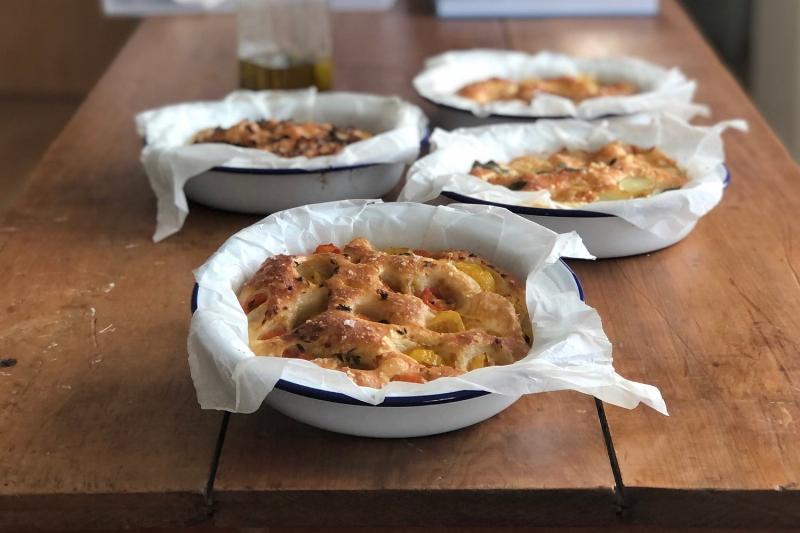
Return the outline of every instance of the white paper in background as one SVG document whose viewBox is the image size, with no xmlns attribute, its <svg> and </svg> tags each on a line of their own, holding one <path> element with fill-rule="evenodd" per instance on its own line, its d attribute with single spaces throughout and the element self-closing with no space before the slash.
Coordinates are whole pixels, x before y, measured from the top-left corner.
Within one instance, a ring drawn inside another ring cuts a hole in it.
<svg viewBox="0 0 800 533">
<path fill-rule="evenodd" d="M 568 117 L 592 119 L 613 115 L 627 115 L 645 112 L 668 112 L 689 119 L 696 115 L 708 115 L 708 106 L 692 103 L 696 82 L 688 80 L 678 68 L 667 69 L 639 59 L 625 57 L 577 58 L 545 51 L 533 55 L 520 52 L 503 50 L 475 49 L 449 52 L 427 59 L 425 69 L 413 79 L 414 87 L 420 95 L 434 103 L 468 111 L 483 118 L 492 114 L 516 117 Z M 643 92 L 628 96 L 609 96 L 593 98 L 576 103 L 567 98 L 540 92 L 529 102 L 514 100 L 493 102 L 482 104 L 457 95 L 457 91 L 467 84 L 493 77 L 498 77 L 519 80 L 527 78 L 548 78 L 560 76 L 576 76 L 583 74 L 593 75 L 602 81 L 629 81 L 640 87 Z"/>
<path fill-rule="evenodd" d="M 726 172 L 721 134 L 728 127 L 746 131 L 747 123 L 740 120 L 722 122 L 710 127 L 693 126 L 675 116 L 640 116 L 632 118 L 589 122 L 574 120 L 544 120 L 523 124 L 505 124 L 455 130 L 451 132 L 437 129 L 431 137 L 432 153 L 416 162 L 409 171 L 406 184 L 398 200 L 424 202 L 434 199 L 444 190 L 496 203 L 556 209 L 574 209 L 553 201 L 548 191 L 513 191 L 503 186 L 491 184 L 469 174 L 473 161 L 505 163 L 518 156 L 552 153 L 565 147 L 569 149 L 595 150 L 610 142 L 617 140 L 643 147 L 656 146 L 677 162 L 688 174 L 690 181 L 682 188 L 639 199 L 595 202 L 575 208 L 615 215 L 642 229 L 664 238 L 677 235 L 717 205 L 723 195 Z"/>
<path fill-rule="evenodd" d="M 103 12 L 109 16 L 142 16 L 165 15 L 177 15 L 203 13 L 227 13 L 237 11 L 239 0 L 102 0 Z M 329 0 L 329 6 L 332 11 L 369 11 L 388 10 L 394 5 L 395 0 Z"/>
<path fill-rule="evenodd" d="M 188 180 L 216 166 L 268 169 L 323 169 L 375 163 L 411 163 L 418 157 L 421 142 L 427 130 L 427 119 L 419 108 L 396 97 L 344 92 L 317 93 L 314 88 L 291 91 L 236 91 L 219 101 L 183 103 L 143 112 L 136 116 L 136 126 L 145 143 L 140 158 L 157 199 L 157 227 L 153 239 L 157 242 L 180 230 L 188 213 L 188 205 L 183 190 Z M 331 122 L 339 126 L 353 126 L 373 133 L 373 137 L 347 146 L 339 154 L 312 158 L 302 157 L 284 158 L 266 151 L 218 143 L 187 144 L 199 130 L 216 126 L 229 127 L 244 119 L 267 119 Z"/>
<path fill-rule="evenodd" d="M 483 18 L 512 17 L 550 17 L 633 16 L 656 15 L 659 11 L 659 0 L 559 0 L 555 2 L 551 0 L 466 0 L 436 0 L 436 6 L 437 14 L 441 17 L 478 17 Z"/>
<path fill-rule="evenodd" d="M 502 209 L 489 206 L 433 206 L 411 203 L 382 203 L 378 201 L 351 200 L 300 207 L 276 213 L 234 235 L 194 274 L 200 287 L 197 311 L 193 314 L 188 341 L 189 365 L 201 407 L 247 413 L 257 410 L 279 379 L 343 394 L 376 405 L 387 395 L 428 395 L 463 390 L 481 390 L 510 395 L 570 389 L 593 395 L 608 403 L 632 409 L 641 401 L 666 415 L 665 405 L 657 388 L 629 381 L 614 373 L 610 346 L 597 313 L 581 301 L 576 291 L 560 289 L 545 273 L 561 256 L 591 258 L 576 233 L 560 235 Z M 308 254 L 320 243 L 332 242 L 341 246 L 358 236 L 366 237 L 378 248 L 397 246 L 434 249 L 467 249 L 499 265 L 526 282 L 526 301 L 533 321 L 534 343 L 527 357 L 513 364 L 480 369 L 461 376 L 436 379 L 425 384 L 393 382 L 379 390 L 356 385 L 342 372 L 322 368 L 305 360 L 255 356 L 248 346 L 247 319 L 236 297 L 236 291 L 250 278 L 266 258 L 278 254 Z"/>
</svg>

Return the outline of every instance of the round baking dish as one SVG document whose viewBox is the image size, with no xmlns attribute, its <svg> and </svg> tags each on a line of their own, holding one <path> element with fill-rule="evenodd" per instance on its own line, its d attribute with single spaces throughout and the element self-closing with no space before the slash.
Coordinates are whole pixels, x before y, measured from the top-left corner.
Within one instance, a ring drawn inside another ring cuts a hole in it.
<svg viewBox="0 0 800 533">
<path fill-rule="evenodd" d="M 414 78 L 413 84 L 419 96 L 431 103 L 435 110 L 432 120 L 438 126 L 445 129 L 481 126 L 513 122 L 527 122 L 543 119 L 559 119 L 578 118 L 589 120 L 666 111 L 688 119 L 697 114 L 707 114 L 707 107 L 692 102 L 696 84 L 676 69 L 667 69 L 655 64 L 631 57 L 578 58 L 545 51 L 534 54 L 505 50 L 475 49 L 447 52 L 428 59 L 423 70 Z M 514 79 L 580 75 L 588 74 L 610 81 L 624 80 L 632 82 L 643 89 L 635 95 L 590 98 L 578 103 L 555 95 L 537 94 L 531 102 L 513 101 L 501 101 L 479 104 L 458 96 L 456 92 L 466 84 L 493 77 Z"/>
<path fill-rule="evenodd" d="M 140 158 L 157 200 L 155 242 L 159 241 L 180 230 L 189 211 L 188 200 L 222 210 L 263 215 L 297 206 L 354 198 L 379 198 L 392 190 L 402 177 L 405 166 L 416 160 L 426 137 L 428 121 L 421 109 L 397 97 L 353 92 L 319 92 L 312 88 L 292 91 L 235 91 L 221 100 L 179 103 L 139 113 L 136 118 L 137 129 L 144 142 Z M 263 118 L 304 122 L 323 122 L 345 127 L 353 127 L 373 133 L 370 137 L 348 144 L 335 154 L 312 157 L 282 157 L 268 151 L 216 142 L 191 143 L 197 132 L 216 127 L 227 128 L 243 121 Z"/>
<path fill-rule="evenodd" d="M 677 234 L 669 238 L 663 238 L 642 229 L 614 215 L 583 209 L 548 209 L 497 203 L 470 197 L 456 192 L 443 190 L 438 200 L 433 202 L 444 205 L 451 203 L 458 203 L 490 205 L 506 208 L 510 211 L 558 233 L 577 232 L 588 250 L 597 258 L 612 258 L 643 254 L 666 248 L 684 239 L 694 228 L 696 223 L 689 225 Z M 724 181 L 725 189 L 730 184 L 730 170 L 725 166 L 726 173 Z"/>
<path fill-rule="evenodd" d="M 421 97 L 435 108 L 430 120 L 438 127 L 448 130 L 461 128 L 485 126 L 497 124 L 520 122 L 529 122 L 544 119 L 568 119 L 573 117 L 565 115 L 561 116 L 512 115 L 508 114 L 491 113 L 484 116 L 477 115 L 468 110 L 455 107 L 437 102 L 430 98 L 423 96 Z M 611 118 L 619 115 L 606 115 L 598 118 Z"/>
<path fill-rule="evenodd" d="M 431 137 L 432 151 L 411 166 L 398 200 L 442 204 L 457 203 L 500 207 L 558 233 L 574 231 L 579 234 L 590 253 L 599 258 L 621 257 L 651 252 L 677 243 L 692 231 L 698 220 L 719 204 L 730 179 L 729 171 L 725 164 L 723 133 L 728 128 L 746 130 L 746 124 L 736 120 L 720 122 L 711 126 L 694 126 L 679 118 L 669 115 L 657 115 L 633 120 L 582 121 L 574 120 L 543 120 L 526 124 L 505 124 L 448 131 L 436 129 Z M 509 161 L 527 154 L 550 154 L 565 149 L 596 150 L 613 142 L 620 142 L 634 146 L 657 147 L 687 174 L 687 181 L 680 187 L 645 197 L 589 203 L 573 207 L 553 201 L 548 193 L 540 191 L 517 191 L 488 183 L 470 174 L 472 161 Z"/>
<path fill-rule="evenodd" d="M 377 405 L 371 405 L 343 394 L 326 391 L 308 385 L 280 379 L 265 400 L 266 404 L 289 417 L 318 428 L 351 435 L 384 438 L 404 438 L 439 434 L 463 428 L 483 421 L 506 409 L 520 398 L 516 395 L 505 395 L 476 390 L 455 390 L 449 393 L 424 396 L 387 396 L 383 402 Z M 583 301 L 584 297 L 583 289 L 578 278 L 562 259 L 543 270 L 555 289 L 565 292 L 576 293 Z M 196 311 L 198 299 L 203 298 L 203 293 L 195 283 L 191 301 L 192 312 Z"/>
<path fill-rule="evenodd" d="M 390 192 L 400 181 L 405 167 L 404 163 L 372 164 L 312 170 L 294 169 L 252 169 L 217 166 L 187 181 L 184 190 L 187 198 L 199 204 L 219 209 L 250 214 L 263 215 L 301 205 L 356 198 L 378 198 Z"/>
</svg>

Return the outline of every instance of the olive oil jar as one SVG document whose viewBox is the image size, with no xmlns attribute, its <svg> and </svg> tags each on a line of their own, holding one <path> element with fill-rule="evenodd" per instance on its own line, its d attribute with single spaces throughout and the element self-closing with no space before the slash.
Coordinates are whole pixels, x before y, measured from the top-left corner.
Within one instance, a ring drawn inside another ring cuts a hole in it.
<svg viewBox="0 0 800 533">
<path fill-rule="evenodd" d="M 240 87 L 253 90 L 276 89 L 293 89 L 314 86 L 321 90 L 329 90 L 332 84 L 332 43 L 329 12 L 327 0 L 240 0 L 238 16 L 238 53 L 240 80 Z"/>
</svg>

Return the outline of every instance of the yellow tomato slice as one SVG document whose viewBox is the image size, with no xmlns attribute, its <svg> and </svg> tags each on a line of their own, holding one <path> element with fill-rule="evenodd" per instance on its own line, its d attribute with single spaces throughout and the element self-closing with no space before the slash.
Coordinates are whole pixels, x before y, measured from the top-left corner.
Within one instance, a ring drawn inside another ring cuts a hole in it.
<svg viewBox="0 0 800 533">
<path fill-rule="evenodd" d="M 460 261 L 455 263 L 456 268 L 468 275 L 477 282 L 483 291 L 492 292 L 495 290 L 495 281 L 493 275 L 486 269 L 474 263 Z"/>
<path fill-rule="evenodd" d="M 439 333 L 454 333 L 464 331 L 465 327 L 461 316 L 457 311 L 447 310 L 438 313 L 427 325 L 428 328 Z"/>
<path fill-rule="evenodd" d="M 654 182 L 650 178 L 643 176 L 634 176 L 630 177 L 626 177 L 619 182 L 619 189 L 627 193 L 634 194 L 641 194 L 651 192 L 654 186 Z"/>
<path fill-rule="evenodd" d="M 429 366 L 439 366 L 444 364 L 444 360 L 433 350 L 424 348 L 415 348 L 406 354 L 421 364 Z"/>
<path fill-rule="evenodd" d="M 473 370 L 487 366 L 488 359 L 485 353 L 480 355 L 473 357 L 468 364 L 467 367 L 468 370 Z"/>
</svg>

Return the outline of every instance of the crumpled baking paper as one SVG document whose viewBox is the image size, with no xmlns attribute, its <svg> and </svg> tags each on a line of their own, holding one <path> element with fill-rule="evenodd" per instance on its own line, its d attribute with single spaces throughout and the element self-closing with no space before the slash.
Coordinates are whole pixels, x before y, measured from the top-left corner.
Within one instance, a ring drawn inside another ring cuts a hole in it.
<svg viewBox="0 0 800 533">
<path fill-rule="evenodd" d="M 398 200 L 424 202 L 434 199 L 444 190 L 501 204 L 560 209 L 578 209 L 615 215 L 642 229 L 664 238 L 676 236 L 711 210 L 720 202 L 725 186 L 726 171 L 721 133 L 728 128 L 747 130 L 746 122 L 739 120 L 721 122 L 711 127 L 692 126 L 678 117 L 664 115 L 590 122 L 575 120 L 544 120 L 523 124 L 507 124 L 458 129 L 451 132 L 437 129 L 431 137 L 432 153 L 416 162 L 409 171 L 406 184 Z M 594 150 L 616 140 L 644 147 L 657 146 L 686 170 L 690 180 L 683 188 L 637 199 L 595 202 L 574 208 L 553 201 L 548 191 L 513 191 L 503 186 L 491 184 L 469 174 L 473 161 L 494 161 L 503 163 L 521 155 L 546 154 L 565 148 Z"/>
<path fill-rule="evenodd" d="M 317 93 L 315 88 L 289 91 L 236 91 L 219 101 L 182 103 L 140 113 L 135 119 L 138 131 L 145 141 L 141 154 L 141 160 L 157 200 L 157 225 L 153 240 L 157 242 L 180 230 L 188 213 L 188 205 L 183 189 L 188 180 L 216 166 L 265 169 L 325 169 L 375 163 L 411 163 L 418 157 L 421 143 L 427 130 L 427 119 L 419 108 L 396 97 L 344 92 Z M 229 127 L 244 119 L 267 119 L 305 121 L 326 121 L 342 126 L 353 126 L 372 132 L 374 137 L 346 146 L 339 154 L 312 158 L 301 157 L 285 158 L 266 151 L 217 143 L 187 144 L 199 130 L 216 126 Z"/>
<path fill-rule="evenodd" d="M 560 235 L 498 207 L 469 205 L 435 206 L 411 203 L 383 203 L 379 201 L 351 200 L 300 207 L 276 213 L 234 235 L 194 273 L 199 288 L 198 307 L 192 318 L 188 341 L 189 365 L 201 407 L 246 413 L 255 412 L 279 379 L 346 395 L 376 405 L 389 395 L 428 395 L 463 390 L 481 390 L 511 395 L 570 389 L 593 395 L 606 402 L 631 409 L 641 401 L 666 415 L 665 403 L 655 387 L 626 380 L 613 371 L 611 349 L 597 312 L 581 301 L 576 290 L 561 290 L 546 273 L 561 256 L 591 258 L 576 233 Z M 534 343 L 527 357 L 511 365 L 482 368 L 458 377 L 445 377 L 423 384 L 393 382 L 379 390 L 358 386 L 342 372 L 323 368 L 302 359 L 255 356 L 248 346 L 247 319 L 235 295 L 266 258 L 277 254 L 308 254 L 320 243 L 332 242 L 341 246 L 358 236 L 366 237 L 378 248 L 397 246 L 437 249 L 468 249 L 499 265 L 526 282 L 526 301 L 533 321 Z"/>
<path fill-rule="evenodd" d="M 449 52 L 427 59 L 425 69 L 413 79 L 414 87 L 420 95 L 434 103 L 472 112 L 476 116 L 502 115 L 520 117 L 568 117 L 592 119 L 613 115 L 627 115 L 645 112 L 667 112 L 689 119 L 696 115 L 708 115 L 709 107 L 691 102 L 697 85 L 694 80 L 689 80 L 677 68 L 667 69 L 639 59 L 624 57 L 592 58 L 577 58 L 545 51 L 533 55 L 521 52 L 505 50 L 475 49 Z M 529 103 L 520 100 L 500 101 L 482 104 L 457 95 L 457 91 L 467 84 L 493 77 L 517 80 L 528 78 L 547 78 L 561 76 L 575 76 L 582 74 L 593 75 L 601 80 L 633 82 L 643 90 L 638 94 L 627 96 L 609 96 L 587 99 L 577 104 L 568 98 L 540 92 Z"/>
</svg>

